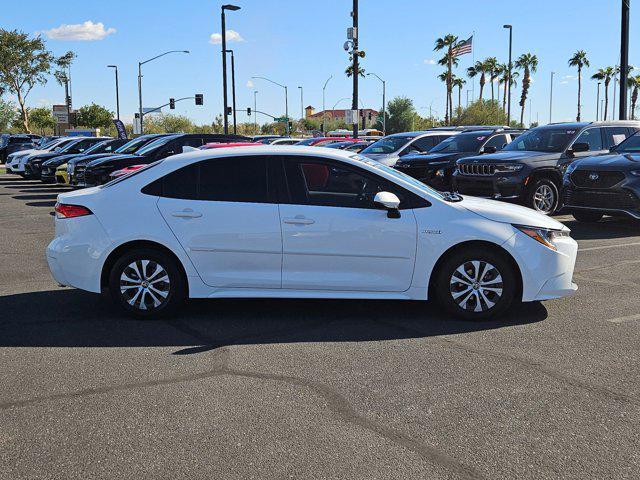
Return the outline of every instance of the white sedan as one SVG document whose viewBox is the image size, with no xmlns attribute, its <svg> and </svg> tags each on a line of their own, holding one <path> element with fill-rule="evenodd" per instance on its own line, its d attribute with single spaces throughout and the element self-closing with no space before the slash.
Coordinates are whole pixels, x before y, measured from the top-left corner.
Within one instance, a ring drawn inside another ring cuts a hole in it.
<svg viewBox="0 0 640 480">
<path fill-rule="evenodd" d="M 489 200 L 440 193 L 391 168 L 351 152 L 313 147 L 260 146 L 249 149 L 228 148 L 177 154 L 102 186 L 61 194 L 56 205 L 55 237 L 46 250 L 49 268 L 58 283 L 93 292 L 107 292 L 124 310 L 139 316 L 156 316 L 174 310 L 186 298 L 259 297 L 425 300 L 434 297 L 457 318 L 480 319 L 500 315 L 517 302 L 546 300 L 572 294 L 578 287 L 571 281 L 578 247 L 563 224 L 527 208 Z"/>
</svg>

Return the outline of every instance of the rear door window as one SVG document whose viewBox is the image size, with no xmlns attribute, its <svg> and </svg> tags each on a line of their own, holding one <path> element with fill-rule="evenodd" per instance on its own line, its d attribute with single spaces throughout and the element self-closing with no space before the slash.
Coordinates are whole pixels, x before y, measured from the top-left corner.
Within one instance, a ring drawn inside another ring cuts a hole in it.
<svg viewBox="0 0 640 480">
<path fill-rule="evenodd" d="M 604 130 L 606 146 L 605 148 L 610 148 L 617 145 L 626 139 L 630 135 L 629 128 L 625 127 L 604 127 Z"/>
<path fill-rule="evenodd" d="M 438 137 L 432 136 L 426 136 L 428 137 L 423 137 L 416 140 L 412 143 L 412 147 L 416 150 L 422 152 L 427 152 L 436 145 L 436 138 Z"/>
<path fill-rule="evenodd" d="M 599 151 L 604 149 L 603 145 L 601 129 L 599 128 L 590 128 L 583 131 L 577 138 L 574 143 L 585 143 L 589 145 L 589 151 Z"/>
</svg>

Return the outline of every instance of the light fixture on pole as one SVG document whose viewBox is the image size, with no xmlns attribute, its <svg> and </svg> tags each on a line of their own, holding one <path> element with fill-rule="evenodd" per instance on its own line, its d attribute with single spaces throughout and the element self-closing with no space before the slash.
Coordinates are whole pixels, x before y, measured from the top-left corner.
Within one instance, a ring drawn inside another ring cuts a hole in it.
<svg viewBox="0 0 640 480">
<path fill-rule="evenodd" d="M 119 121 L 120 117 L 119 93 L 118 73 L 118 69 L 117 65 L 107 65 L 108 68 L 114 68 L 115 72 L 115 79 L 116 101 L 116 117 Z"/>
<path fill-rule="evenodd" d="M 325 130 L 325 124 L 326 126 L 325 119 L 326 115 L 325 104 L 325 91 L 328 83 L 332 78 L 332 74 L 325 82 L 322 90 L 323 94 L 322 107 L 323 111 L 322 124 L 322 131 L 324 134 Z"/>
<path fill-rule="evenodd" d="M 221 47 L 222 61 L 223 87 L 223 119 L 224 133 L 228 135 L 228 105 L 227 88 L 226 55 L 226 31 L 225 10 L 236 11 L 240 9 L 240 7 L 232 4 L 221 5 L 221 30 L 222 43 Z"/>
<path fill-rule="evenodd" d="M 507 91 L 508 100 L 507 105 L 507 111 L 508 125 L 510 125 L 511 117 L 510 115 L 511 111 L 511 95 L 512 73 L 512 67 L 513 69 L 512 60 L 512 51 L 513 29 L 512 25 L 506 24 L 502 27 L 509 30 L 509 51 L 508 66 Z"/>
<path fill-rule="evenodd" d="M 382 96 L 382 100 L 383 106 L 382 104 L 383 124 L 383 135 L 387 136 L 386 135 L 386 81 L 384 80 L 376 74 L 372 72 L 366 74 L 369 75 L 367 76 L 371 75 L 375 76 L 379 81 L 381 81 L 383 88 Z"/>
<path fill-rule="evenodd" d="M 285 106 L 286 128 L 286 136 L 289 136 L 290 132 L 289 124 L 288 107 L 288 88 L 287 86 L 274 81 L 268 78 L 259 76 L 253 76 L 252 79 L 261 79 L 267 81 L 283 88 L 285 92 Z"/>
<path fill-rule="evenodd" d="M 139 105 L 139 110 L 140 134 L 144 134 L 143 125 L 143 118 L 142 93 L 142 76 L 141 67 L 145 64 L 164 56 L 173 53 L 183 53 L 187 54 L 191 53 L 187 50 L 171 50 L 161 54 L 144 61 L 138 63 L 138 83 Z"/>
</svg>

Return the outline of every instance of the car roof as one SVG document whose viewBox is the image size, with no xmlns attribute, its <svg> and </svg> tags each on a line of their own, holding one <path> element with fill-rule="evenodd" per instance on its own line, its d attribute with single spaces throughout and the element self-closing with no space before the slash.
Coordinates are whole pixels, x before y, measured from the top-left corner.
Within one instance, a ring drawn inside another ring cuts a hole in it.
<svg viewBox="0 0 640 480">
<path fill-rule="evenodd" d="M 577 128 L 575 129 L 582 128 L 589 126 L 634 126 L 640 128 L 640 121 L 628 120 L 614 120 L 612 121 L 582 122 L 562 122 L 552 123 L 538 127 L 539 128 L 556 128 L 558 127 Z"/>
</svg>

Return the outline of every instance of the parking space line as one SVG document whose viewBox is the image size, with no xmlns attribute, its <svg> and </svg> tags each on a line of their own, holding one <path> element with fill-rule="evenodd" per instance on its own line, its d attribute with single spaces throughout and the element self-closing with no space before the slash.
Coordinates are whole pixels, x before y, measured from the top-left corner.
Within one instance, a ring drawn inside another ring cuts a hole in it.
<svg viewBox="0 0 640 480">
<path fill-rule="evenodd" d="M 579 252 L 584 251 L 592 251 L 609 249 L 614 248 L 619 248 L 633 246 L 639 246 L 640 242 L 633 242 L 629 243 L 619 244 L 592 247 L 580 248 L 578 250 Z"/>
<path fill-rule="evenodd" d="M 635 321 L 639 321 L 640 319 L 640 314 L 636 314 L 634 315 L 633 315 L 621 317 L 611 319 L 607 319 L 608 322 L 617 324 Z"/>
</svg>

